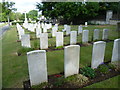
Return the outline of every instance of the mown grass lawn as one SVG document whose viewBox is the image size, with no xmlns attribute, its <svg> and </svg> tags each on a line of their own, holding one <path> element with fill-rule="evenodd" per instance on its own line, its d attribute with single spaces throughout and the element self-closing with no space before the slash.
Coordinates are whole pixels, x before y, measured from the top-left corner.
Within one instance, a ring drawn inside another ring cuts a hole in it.
<svg viewBox="0 0 120 90">
<path fill-rule="evenodd" d="M 112 78 L 111 78 L 101 82 L 93 84 L 89 86 L 85 87 L 86 88 L 120 88 L 119 82 L 120 84 L 119 78 L 120 80 L 120 75 L 117 76 Z"/>
<path fill-rule="evenodd" d="M 3 87 L 6 88 L 17 88 L 17 87 L 21 88 L 23 83 L 23 81 L 28 80 L 29 76 L 28 74 L 27 57 L 26 55 L 19 56 L 18 57 L 16 53 L 21 47 L 21 43 L 19 42 L 15 42 L 18 40 L 17 31 L 15 26 L 12 26 L 11 29 L 6 32 L 3 38 L 2 43 L 2 54 L 3 74 Z M 58 51 L 47 52 L 47 61 L 48 73 L 49 75 L 52 74 L 63 72 L 64 66 L 64 51 L 62 50 L 56 50 Z M 90 42 L 92 39 L 93 28 L 94 29 L 100 29 L 100 39 L 102 36 L 102 30 L 103 28 L 107 28 L 110 29 L 109 35 L 109 39 L 112 40 L 117 39 L 118 37 L 118 32 L 115 31 L 116 27 L 117 26 L 112 25 L 112 26 L 107 25 L 105 26 L 101 26 L 91 25 L 87 27 L 82 28 L 90 30 L 89 39 Z M 87 65 L 90 65 L 91 61 L 92 51 L 92 45 L 85 47 L 81 47 L 80 56 L 80 67 L 83 67 Z M 106 44 L 105 61 L 110 61 L 111 59 L 113 44 L 113 42 L 110 42 Z M 54 47 L 55 45 L 55 38 L 50 38 L 49 41 L 49 46 L 51 46 L 51 43 Z M 76 30 L 78 29 L 78 25 L 72 25 L 71 30 Z M 69 37 L 65 37 L 64 42 L 65 44 L 69 44 Z M 79 35 L 78 37 L 78 41 L 80 44 L 81 40 L 81 35 Z M 31 40 L 32 47 L 34 47 L 34 41 L 36 40 Z M 61 31 L 63 27 L 64 26 L 59 26 L 59 31 Z M 36 35 L 33 33 L 29 34 L 34 37 Z M 39 42 L 39 39 L 36 39 L 37 42 Z M 25 33 L 29 33 L 31 32 L 27 32 Z M 38 46 L 39 48 L 39 45 Z"/>
</svg>

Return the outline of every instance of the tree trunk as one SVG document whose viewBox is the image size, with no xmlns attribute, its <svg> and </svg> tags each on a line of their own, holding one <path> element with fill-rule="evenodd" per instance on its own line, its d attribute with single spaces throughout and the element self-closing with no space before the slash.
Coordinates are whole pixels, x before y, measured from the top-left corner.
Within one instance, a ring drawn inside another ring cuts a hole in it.
<svg viewBox="0 0 120 90">
<path fill-rule="evenodd" d="M 10 19 L 8 15 L 8 24 L 10 27 Z"/>
</svg>

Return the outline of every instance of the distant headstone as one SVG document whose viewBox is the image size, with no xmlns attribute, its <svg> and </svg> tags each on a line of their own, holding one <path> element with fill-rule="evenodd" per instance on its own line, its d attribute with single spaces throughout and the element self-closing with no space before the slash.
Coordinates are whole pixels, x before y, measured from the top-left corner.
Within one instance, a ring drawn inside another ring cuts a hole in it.
<svg viewBox="0 0 120 90">
<path fill-rule="evenodd" d="M 111 59 L 112 63 L 114 61 L 120 61 L 120 39 L 116 39 L 115 38 L 114 43 L 112 54 L 112 61 Z"/>
<path fill-rule="evenodd" d="M 108 31 L 110 30 L 106 29 L 103 29 L 103 33 L 102 40 L 107 40 L 108 38 Z"/>
<path fill-rule="evenodd" d="M 66 31 L 67 27 L 67 24 L 65 24 L 64 26 L 64 30 L 63 28 L 62 31 Z"/>
<path fill-rule="evenodd" d="M 106 42 L 102 41 L 97 41 L 99 42 L 94 42 L 93 47 L 92 56 L 92 60 L 91 67 L 93 68 L 97 68 L 100 64 L 104 62 L 104 56 L 105 52 Z"/>
<path fill-rule="evenodd" d="M 79 59 L 80 55 L 80 46 L 78 45 L 68 45 L 70 46 L 65 46 L 64 51 L 64 73 L 65 77 L 71 76 L 72 75 L 80 73 L 79 72 L 79 61 L 80 57 Z"/>
<path fill-rule="evenodd" d="M 66 33 L 66 35 L 69 35 L 71 31 L 71 26 L 67 26 Z"/>
<path fill-rule="evenodd" d="M 94 33 L 93 40 L 98 40 L 99 38 L 99 29 L 94 29 Z"/>
<path fill-rule="evenodd" d="M 21 35 L 21 43 L 23 47 L 26 47 L 31 48 L 30 39 L 30 35 L 28 34 L 23 34 L 25 35 Z"/>
<path fill-rule="evenodd" d="M 37 27 L 36 30 L 36 37 L 39 38 L 40 38 L 40 33 L 41 35 L 42 31 L 40 27 Z"/>
<path fill-rule="evenodd" d="M 118 22 L 117 25 L 117 31 L 120 31 L 120 22 Z"/>
<path fill-rule="evenodd" d="M 55 37 L 56 35 L 57 29 L 58 28 L 54 27 L 52 29 L 52 37 Z"/>
<path fill-rule="evenodd" d="M 82 33 L 82 25 L 81 25 L 79 26 L 78 27 L 78 34 Z"/>
<path fill-rule="evenodd" d="M 85 27 L 87 27 L 87 22 L 85 22 Z"/>
<path fill-rule="evenodd" d="M 109 20 L 112 18 L 113 12 L 112 10 L 108 10 L 106 13 L 106 24 L 109 24 Z"/>
<path fill-rule="evenodd" d="M 63 32 L 57 32 L 56 35 L 56 47 L 61 46 L 63 46 L 63 41 L 64 43 L 63 38 L 64 40 L 63 33 Z"/>
<path fill-rule="evenodd" d="M 46 51 L 44 50 L 35 50 L 33 51 L 27 52 L 27 56 L 28 64 L 29 72 L 30 82 L 32 86 L 34 85 L 38 85 L 44 82 L 48 82 L 47 67 L 46 55 Z"/>
<path fill-rule="evenodd" d="M 48 33 L 41 33 L 40 36 L 40 48 L 43 49 L 47 49 L 48 47 Z"/>
<path fill-rule="evenodd" d="M 83 43 L 87 43 L 89 39 L 89 30 L 83 30 L 82 37 L 82 41 Z"/>
<path fill-rule="evenodd" d="M 77 43 L 77 31 L 71 31 L 70 36 L 70 44 L 72 45 Z"/>
</svg>

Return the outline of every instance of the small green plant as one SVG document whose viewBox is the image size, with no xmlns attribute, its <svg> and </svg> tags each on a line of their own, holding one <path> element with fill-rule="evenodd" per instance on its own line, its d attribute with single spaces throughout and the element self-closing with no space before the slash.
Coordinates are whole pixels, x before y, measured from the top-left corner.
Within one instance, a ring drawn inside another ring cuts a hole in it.
<svg viewBox="0 0 120 90">
<path fill-rule="evenodd" d="M 111 63 L 108 64 L 109 69 L 115 69 L 115 65 Z"/>
<path fill-rule="evenodd" d="M 105 74 L 109 72 L 109 67 L 107 65 L 103 64 L 101 64 L 101 66 L 100 64 L 96 70 L 98 70 L 100 73 Z"/>
<path fill-rule="evenodd" d="M 63 46 L 60 46 L 56 47 L 56 49 L 60 49 L 64 47 Z"/>
<path fill-rule="evenodd" d="M 33 50 L 33 48 L 29 48 L 23 47 L 19 49 L 17 53 L 20 54 L 26 53 Z"/>
<path fill-rule="evenodd" d="M 76 74 L 78 75 L 73 75 L 66 78 L 65 77 L 65 82 L 72 84 L 75 84 L 78 85 L 76 84 L 81 85 L 88 82 L 88 78 L 84 76 L 81 74 Z"/>
<path fill-rule="evenodd" d="M 44 88 L 49 84 L 46 82 L 42 83 L 39 85 L 35 85 L 31 87 L 33 88 Z"/>
<path fill-rule="evenodd" d="M 54 86 L 58 87 L 64 84 L 64 77 L 63 76 L 58 78 L 57 79 L 53 84 Z"/>
<path fill-rule="evenodd" d="M 38 46 L 38 42 L 36 41 L 34 41 L 34 48 L 36 49 Z"/>
<path fill-rule="evenodd" d="M 93 78 L 96 76 L 95 70 L 91 68 L 86 66 L 87 67 L 85 67 L 81 69 L 80 68 L 80 72 L 84 75 L 88 77 Z"/>
</svg>

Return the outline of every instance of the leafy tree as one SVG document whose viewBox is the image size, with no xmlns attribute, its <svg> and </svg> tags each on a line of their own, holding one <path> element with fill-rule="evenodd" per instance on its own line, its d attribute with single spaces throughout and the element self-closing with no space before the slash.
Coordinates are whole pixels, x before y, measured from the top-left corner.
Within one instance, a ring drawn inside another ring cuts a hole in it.
<svg viewBox="0 0 120 90">
<path fill-rule="evenodd" d="M 37 10 L 32 10 L 27 13 L 28 14 L 28 18 L 31 18 L 31 20 L 37 20 L 38 12 Z"/>
<path fill-rule="evenodd" d="M 84 4 L 81 2 L 44 2 L 40 3 L 37 3 L 36 5 L 37 9 L 40 9 L 38 10 L 43 12 L 42 13 L 45 17 L 55 19 L 55 18 L 58 19 L 63 19 L 66 23 L 70 22 L 77 23 L 78 20 L 82 20 L 86 21 L 90 19 L 95 17 L 96 16 L 100 14 L 106 13 L 107 10 L 111 10 L 110 9 L 115 11 L 115 9 L 117 12 L 117 9 L 116 9 L 118 4 L 119 3 L 112 3 L 108 2 L 110 3 L 102 2 L 103 3 L 95 2 L 86 2 L 86 4 Z"/>
<path fill-rule="evenodd" d="M 7 2 L 9 1 L 5 2 L 5 1 L 1 3 L 0 4 L 2 8 L 2 12 L 0 12 L 0 14 L 1 14 L 3 19 L 0 21 L 7 21 L 7 19 L 9 24 L 10 16 L 13 15 L 12 11 L 17 11 L 15 10 L 17 9 L 12 7 L 16 4 L 13 2 Z"/>
</svg>

